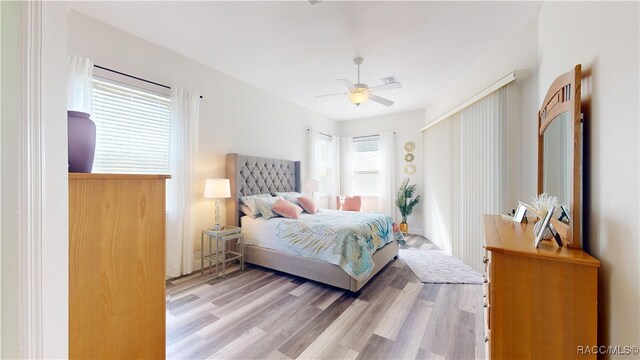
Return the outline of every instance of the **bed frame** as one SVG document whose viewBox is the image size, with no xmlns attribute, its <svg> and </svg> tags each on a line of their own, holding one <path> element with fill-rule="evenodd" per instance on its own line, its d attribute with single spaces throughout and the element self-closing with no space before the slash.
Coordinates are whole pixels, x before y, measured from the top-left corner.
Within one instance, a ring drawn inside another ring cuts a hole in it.
<svg viewBox="0 0 640 360">
<path fill-rule="evenodd" d="M 240 226 L 240 216 L 239 205 L 241 196 L 268 193 L 272 194 L 276 192 L 301 191 L 301 180 L 300 161 L 294 161 L 248 156 L 233 153 L 227 154 L 226 165 L 227 176 L 230 180 L 231 190 L 231 198 L 226 201 L 227 223 L 233 225 Z M 249 245 L 245 246 L 245 261 L 257 265 L 295 275 L 355 292 L 359 290 L 387 264 L 398 255 L 398 241 L 392 241 L 373 254 L 374 267 L 368 278 L 358 282 L 338 266 L 316 259 L 293 255 L 270 249 Z"/>
</svg>

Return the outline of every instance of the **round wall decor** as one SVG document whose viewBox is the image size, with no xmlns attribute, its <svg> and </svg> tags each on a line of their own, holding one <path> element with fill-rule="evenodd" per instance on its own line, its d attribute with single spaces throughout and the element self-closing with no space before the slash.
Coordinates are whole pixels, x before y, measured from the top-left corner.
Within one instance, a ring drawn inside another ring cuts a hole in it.
<svg viewBox="0 0 640 360">
<path fill-rule="evenodd" d="M 411 153 L 407 153 L 405 156 L 405 161 L 410 163 L 411 162 L 415 159 L 415 156 Z"/>
<path fill-rule="evenodd" d="M 404 168 L 405 173 L 409 175 L 413 175 L 415 173 L 416 169 L 415 165 L 411 164 L 406 164 Z"/>
<path fill-rule="evenodd" d="M 408 152 L 410 152 L 414 150 L 415 148 L 415 143 L 411 141 L 410 141 L 406 143 L 405 142 L 404 149 Z"/>
</svg>

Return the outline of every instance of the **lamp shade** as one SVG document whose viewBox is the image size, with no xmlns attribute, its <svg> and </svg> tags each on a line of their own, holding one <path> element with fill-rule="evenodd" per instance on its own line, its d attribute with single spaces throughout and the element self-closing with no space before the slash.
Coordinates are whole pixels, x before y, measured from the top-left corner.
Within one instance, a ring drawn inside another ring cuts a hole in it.
<svg viewBox="0 0 640 360">
<path fill-rule="evenodd" d="M 354 91 L 349 94 L 349 98 L 350 102 L 358 106 L 362 104 L 368 100 L 368 94 L 364 92 L 362 92 L 355 90 L 357 91 Z"/>
<path fill-rule="evenodd" d="M 308 180 L 307 179 L 306 184 L 307 191 L 312 192 L 316 192 L 320 190 L 320 185 L 318 180 Z"/>
<path fill-rule="evenodd" d="M 227 198 L 231 197 L 230 190 L 230 184 L 229 179 L 206 179 L 204 193 L 204 198 Z"/>
</svg>

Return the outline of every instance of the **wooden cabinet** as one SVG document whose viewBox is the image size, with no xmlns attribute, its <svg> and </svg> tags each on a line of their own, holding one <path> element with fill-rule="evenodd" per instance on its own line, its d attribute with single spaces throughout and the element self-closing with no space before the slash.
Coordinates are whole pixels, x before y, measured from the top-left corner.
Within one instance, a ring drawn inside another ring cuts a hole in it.
<svg viewBox="0 0 640 360">
<path fill-rule="evenodd" d="M 484 286 L 485 316 L 485 332 L 487 344 L 488 358 L 497 359 L 558 359 L 595 358 L 595 355 L 580 355 L 577 348 L 597 345 L 597 275 L 599 261 L 579 249 L 559 248 L 554 241 L 543 241 L 539 248 L 534 248 L 533 223 L 521 224 L 500 216 L 484 215 L 485 243 L 485 282 Z"/>
<path fill-rule="evenodd" d="M 166 175 L 73 174 L 69 174 L 69 237 L 69 356 L 73 359 L 104 358 L 151 358 L 160 359 L 165 357 L 165 183 Z"/>
</svg>

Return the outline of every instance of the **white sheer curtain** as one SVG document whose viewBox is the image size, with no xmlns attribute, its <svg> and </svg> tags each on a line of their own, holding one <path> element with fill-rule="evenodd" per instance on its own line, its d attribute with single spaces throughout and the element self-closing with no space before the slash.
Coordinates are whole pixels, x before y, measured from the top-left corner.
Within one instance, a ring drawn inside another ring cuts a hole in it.
<svg viewBox="0 0 640 360">
<path fill-rule="evenodd" d="M 341 167 L 341 187 L 343 195 L 353 195 L 353 177 L 354 173 L 353 168 L 353 137 L 345 137 L 340 139 L 341 161 L 342 166 Z"/>
<path fill-rule="evenodd" d="M 395 196 L 396 189 L 395 178 L 396 173 L 395 158 L 395 134 L 392 132 L 380 134 L 380 170 L 378 186 L 378 191 L 380 210 L 383 213 L 391 216 L 395 222 L 396 219 Z"/>
<path fill-rule="evenodd" d="M 319 132 L 313 129 L 308 129 L 307 134 L 307 180 L 318 180 L 319 173 L 318 169 L 320 161 L 319 156 Z"/>
<path fill-rule="evenodd" d="M 175 277 L 192 272 L 194 263 L 194 243 L 196 239 L 194 210 L 195 196 L 194 184 L 195 180 L 195 163 L 197 151 L 199 107 L 199 94 L 174 86 L 171 92 L 171 125 L 169 166 L 172 179 L 168 180 L 167 203 L 167 277 Z"/>
<path fill-rule="evenodd" d="M 94 64 L 88 59 L 75 55 L 68 56 L 69 71 L 67 89 L 68 110 L 79 111 L 91 114 L 92 112 L 92 86 L 93 68 Z"/>
<path fill-rule="evenodd" d="M 334 199 L 340 193 L 340 141 L 338 137 L 322 134 L 310 128 L 307 135 L 307 180 L 321 180 L 321 167 L 326 177 L 322 180 L 326 182 L 323 190 L 328 199 L 328 207 L 332 209 L 336 207 Z"/>
<path fill-rule="evenodd" d="M 332 136 L 329 144 L 328 165 L 328 175 L 327 194 L 329 197 L 329 209 L 336 209 L 337 205 L 335 200 L 336 196 L 340 194 L 340 179 L 341 157 L 340 137 Z"/>
</svg>

